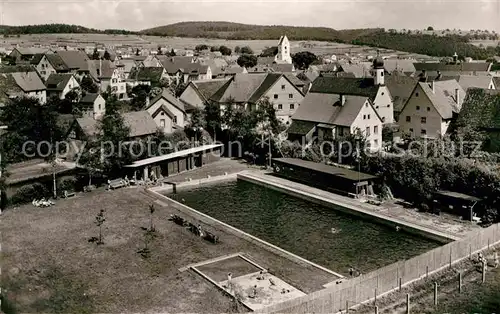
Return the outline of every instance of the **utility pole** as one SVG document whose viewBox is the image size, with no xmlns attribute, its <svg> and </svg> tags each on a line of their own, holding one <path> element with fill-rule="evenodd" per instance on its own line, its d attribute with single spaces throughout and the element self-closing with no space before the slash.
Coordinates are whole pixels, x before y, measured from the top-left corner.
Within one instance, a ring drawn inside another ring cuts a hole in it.
<svg viewBox="0 0 500 314">
<path fill-rule="evenodd" d="M 2 152 L 0 149 L 0 182 L 3 173 L 2 158 Z M 0 215 L 1 215 L 3 210 L 2 207 L 2 197 L 3 189 L 0 188 Z M 0 126 L 0 130 L 6 130 L 7 128 L 7 126 Z"/>
</svg>

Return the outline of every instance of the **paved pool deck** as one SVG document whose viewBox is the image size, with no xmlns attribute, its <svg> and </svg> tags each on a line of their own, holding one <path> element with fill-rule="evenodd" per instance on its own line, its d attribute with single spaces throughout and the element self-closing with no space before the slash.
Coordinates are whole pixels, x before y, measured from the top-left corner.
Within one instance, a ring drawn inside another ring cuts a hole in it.
<svg viewBox="0 0 500 314">
<path fill-rule="evenodd" d="M 317 203 L 324 206 L 334 206 L 347 212 L 370 218 L 394 227 L 398 226 L 403 230 L 408 232 L 420 234 L 433 239 L 437 241 L 444 242 L 456 241 L 466 236 L 470 232 L 480 227 L 469 222 L 455 221 L 445 217 L 424 213 L 420 213 L 413 209 L 406 209 L 391 203 L 379 206 L 373 205 L 322 190 L 302 184 L 278 177 L 262 171 L 252 170 L 246 170 L 237 174 L 238 179 L 250 182 L 274 189 L 284 193 Z"/>
</svg>

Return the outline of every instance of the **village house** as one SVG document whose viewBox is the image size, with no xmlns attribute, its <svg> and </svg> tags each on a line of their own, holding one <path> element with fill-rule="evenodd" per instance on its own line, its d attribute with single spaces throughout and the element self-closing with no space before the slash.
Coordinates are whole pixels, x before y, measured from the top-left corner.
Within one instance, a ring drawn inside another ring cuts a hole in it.
<svg viewBox="0 0 500 314">
<path fill-rule="evenodd" d="M 123 113 L 121 115 L 125 125 L 130 131 L 128 139 L 130 141 L 145 139 L 156 134 L 157 130 L 157 125 L 151 116 L 147 111 L 143 110 L 144 111 L 138 111 Z M 78 118 L 74 121 L 69 129 L 68 136 L 70 140 L 76 141 L 78 147 L 80 142 L 95 138 L 99 133 L 99 122 L 100 121 L 88 116 L 83 116 L 85 117 Z"/>
<path fill-rule="evenodd" d="M 163 67 L 134 67 L 131 71 L 128 77 L 128 82 L 135 82 L 135 84 L 130 84 L 133 85 L 143 84 L 147 85 L 156 86 L 160 84 L 163 79 L 168 79 L 168 75 L 166 71 Z"/>
<path fill-rule="evenodd" d="M 184 105 L 181 101 L 173 96 L 168 89 L 163 89 L 162 93 L 158 95 L 153 99 L 150 102 L 146 109 L 153 118 L 159 129 L 168 134 L 178 129 L 182 129 L 186 123 L 186 118 L 187 118 Z"/>
<path fill-rule="evenodd" d="M 32 47 L 17 47 L 10 51 L 12 52 L 8 55 L 15 60 L 16 64 L 18 63 L 27 62 L 29 63 L 36 54 L 42 54 L 46 53 L 49 49 Z"/>
<path fill-rule="evenodd" d="M 292 141 L 306 139 L 309 144 L 311 140 L 317 139 L 320 142 L 341 138 L 353 134 L 360 133 L 366 140 L 368 145 L 374 150 L 379 149 L 382 143 L 382 129 L 383 123 L 372 102 L 369 97 L 365 96 L 334 94 L 325 88 L 322 92 L 319 88 L 315 88 L 316 92 L 310 92 L 305 97 L 296 113 L 292 117 L 292 123 L 287 131 L 288 135 L 288 139 Z"/>
<path fill-rule="evenodd" d="M 492 89 L 496 89 L 494 82 L 493 77 L 484 75 L 462 75 L 454 77 L 443 77 L 442 80 L 448 80 L 455 79 L 462 88 L 462 89 L 466 91 L 470 88 Z"/>
<path fill-rule="evenodd" d="M 489 75 L 492 63 L 488 62 L 461 62 L 458 60 L 458 56 L 456 53 L 453 57 L 453 61 L 448 63 L 442 62 L 413 63 L 417 73 L 425 72 L 425 73 L 429 80 L 434 80 L 440 74 L 444 77 L 456 76 L 463 75 Z"/>
<path fill-rule="evenodd" d="M 423 137 L 434 138 L 445 135 L 452 120 L 460 110 L 465 97 L 465 92 L 455 80 L 447 81 L 418 82 L 405 105 L 401 111 L 398 122 L 401 133 L 409 134 L 413 137 Z"/>
<path fill-rule="evenodd" d="M 22 68 L 16 69 L 18 67 L 2 67 L 0 70 L 0 106 L 5 105 L 8 100 L 20 97 L 29 97 L 37 99 L 40 104 L 45 104 L 47 99 L 46 88 L 38 73 L 31 68 L 27 68 L 21 72 Z"/>
<path fill-rule="evenodd" d="M 55 53 L 62 61 L 66 68 L 68 72 L 73 74 L 80 80 L 83 76 L 87 75 L 91 75 L 88 61 L 90 60 L 86 53 L 84 51 L 76 50 L 59 50 L 55 52 Z M 98 79 L 94 77 L 94 79 Z"/>
<path fill-rule="evenodd" d="M 388 59 L 384 60 L 384 69 L 386 74 L 391 75 L 394 73 L 402 74 L 406 76 L 412 76 L 416 73 L 416 69 L 414 65 L 412 60 L 404 59 Z"/>
<path fill-rule="evenodd" d="M 322 75 L 314 81 L 309 92 L 316 93 L 316 92 L 343 95 L 362 96 L 370 98 L 384 124 L 392 124 L 394 120 L 393 104 L 392 97 L 389 90 L 385 84 L 384 67 L 384 61 L 380 58 L 378 58 L 373 61 L 373 66 L 374 78 L 361 78 L 339 77 L 327 75 Z"/>
<path fill-rule="evenodd" d="M 47 97 L 57 96 L 60 100 L 65 99 L 66 95 L 71 91 L 80 87 L 78 81 L 74 75 L 70 73 L 59 74 L 51 74 L 48 78 L 46 82 L 47 93 Z"/>
<path fill-rule="evenodd" d="M 276 109 L 276 116 L 284 123 L 289 123 L 291 117 L 304 97 L 302 91 L 298 88 L 283 74 L 267 73 L 269 74 L 237 74 L 210 98 L 210 102 L 219 104 L 223 111 L 225 107 L 230 101 L 234 105 L 242 107 L 247 110 L 255 110 L 259 101 L 265 100 L 266 96 Z"/>
<path fill-rule="evenodd" d="M 391 95 L 393 103 L 394 109 L 394 118 L 395 122 L 397 122 L 402 109 L 411 95 L 415 87 L 418 83 L 418 79 L 405 75 L 403 72 L 395 71 L 390 75 L 386 75 L 385 79 L 385 83 Z"/>
<path fill-rule="evenodd" d="M 126 96 L 126 83 L 124 82 L 122 72 L 114 64 L 114 63 L 108 60 L 89 60 L 89 67 L 91 74 L 95 77 L 97 77 L 100 83 L 100 88 L 101 92 L 105 92 L 109 88 L 112 94 L 116 95 L 118 99 L 124 99 Z"/>
<path fill-rule="evenodd" d="M 105 111 L 105 100 L 100 94 L 96 93 L 87 93 L 80 99 L 80 107 L 82 111 L 83 116 L 90 117 L 94 119 L 100 119 L 104 115 Z"/>
<path fill-rule="evenodd" d="M 181 101 L 190 106 L 202 109 L 209 100 L 219 89 L 223 88 L 224 85 L 229 83 L 229 79 L 211 79 L 213 80 L 201 81 L 191 81 L 186 87 L 182 93 L 179 97 Z"/>
</svg>

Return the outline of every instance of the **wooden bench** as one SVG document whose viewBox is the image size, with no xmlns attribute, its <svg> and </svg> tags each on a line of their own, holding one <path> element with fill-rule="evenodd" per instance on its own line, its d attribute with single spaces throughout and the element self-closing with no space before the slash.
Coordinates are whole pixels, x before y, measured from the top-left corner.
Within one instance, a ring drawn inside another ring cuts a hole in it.
<svg viewBox="0 0 500 314">
<path fill-rule="evenodd" d="M 126 184 L 125 180 L 121 179 L 113 179 L 115 180 L 110 180 L 109 183 L 108 188 L 111 189 L 115 189 L 120 188 L 126 186 Z"/>
<path fill-rule="evenodd" d="M 76 195 L 74 191 L 72 191 L 64 190 L 63 193 L 63 197 L 66 198 L 72 197 Z"/>
</svg>

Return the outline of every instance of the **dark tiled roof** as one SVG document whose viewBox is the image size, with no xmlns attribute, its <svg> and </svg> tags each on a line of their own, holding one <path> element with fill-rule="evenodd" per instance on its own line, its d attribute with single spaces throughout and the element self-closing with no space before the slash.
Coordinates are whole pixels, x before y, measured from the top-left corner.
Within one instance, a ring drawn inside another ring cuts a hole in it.
<svg viewBox="0 0 500 314">
<path fill-rule="evenodd" d="M 99 97 L 99 94 L 97 93 L 88 93 L 79 101 L 82 103 L 89 104 L 93 104 L 98 97 Z"/>
<path fill-rule="evenodd" d="M 280 78 L 282 76 L 281 74 L 269 73 L 259 87 L 257 88 L 253 94 L 249 99 L 248 102 L 252 103 L 256 103 Z"/>
<path fill-rule="evenodd" d="M 213 79 L 215 80 L 197 81 L 192 81 L 191 83 L 205 99 L 206 100 L 210 99 L 212 96 L 228 82 L 228 79 Z"/>
<path fill-rule="evenodd" d="M 129 112 L 122 114 L 123 119 L 126 126 L 130 128 L 130 137 L 138 137 L 148 135 L 155 134 L 157 130 L 157 124 L 149 113 L 149 112 L 144 110 L 144 111 Z"/>
<path fill-rule="evenodd" d="M 34 65 L 38 65 L 42 59 L 44 55 L 45 54 L 40 53 L 39 54 L 35 54 L 31 60 L 30 61 L 31 64 Z"/>
<path fill-rule="evenodd" d="M 129 75 L 129 79 L 141 81 L 160 81 L 161 78 L 164 70 L 164 68 L 160 67 L 136 67 L 132 68 Z"/>
<path fill-rule="evenodd" d="M 54 68 L 57 71 L 66 71 L 68 70 L 68 66 L 64 63 L 63 59 L 57 54 L 46 54 L 46 57 L 49 62 Z"/>
<path fill-rule="evenodd" d="M 287 130 L 288 135 L 289 134 L 306 135 L 310 130 L 314 128 L 317 124 L 316 122 L 297 120 L 293 119 L 295 120 L 292 120 L 292 124 L 290 126 Z"/>
<path fill-rule="evenodd" d="M 47 90 L 50 91 L 55 91 L 59 92 L 63 91 L 73 75 L 69 73 L 64 73 L 60 74 L 50 74 L 46 82 Z"/>
<path fill-rule="evenodd" d="M 17 84 L 23 91 L 27 92 L 44 90 L 46 89 L 45 85 L 40 77 L 37 72 L 33 71 L 34 72 L 17 72 L 11 73 Z"/>
<path fill-rule="evenodd" d="M 61 51 L 56 51 L 56 53 L 62 60 L 66 66 L 70 69 L 74 69 L 82 71 L 88 71 L 88 64 L 87 62 L 89 59 L 86 53 L 82 51 L 77 50 L 71 51 L 59 50 Z"/>
<path fill-rule="evenodd" d="M 22 65 L 4 66 L 0 65 L 0 73 L 6 73 L 25 72 L 33 72 L 37 70 L 32 66 L 30 65 Z"/>
<path fill-rule="evenodd" d="M 455 71 L 462 72 L 467 71 L 477 72 L 475 71 L 482 72 L 486 72 L 490 69 L 491 63 L 485 62 L 463 62 L 458 64 L 434 63 L 414 63 L 414 68 L 415 66 L 416 71 L 420 71 L 424 70 L 429 71 Z"/>
<path fill-rule="evenodd" d="M 230 99 L 237 103 L 245 103 L 249 101 L 249 100 L 266 78 L 268 74 L 237 74 L 233 77 L 232 77 L 224 87 L 218 90 L 210 99 L 217 102 L 226 102 Z"/>
<path fill-rule="evenodd" d="M 415 78 L 414 78 L 399 74 L 394 74 L 385 76 L 385 83 L 393 99 L 394 107 L 394 111 L 400 112 L 413 91 L 418 82 Z"/>
<path fill-rule="evenodd" d="M 174 106 L 178 108 L 180 111 L 185 112 L 184 103 L 179 101 L 167 88 L 163 88 L 162 93 L 158 94 L 153 100 L 151 100 L 149 108 L 155 104 L 158 100 L 163 99 L 164 99 Z"/>
<path fill-rule="evenodd" d="M 306 83 L 293 74 L 289 73 L 285 73 L 287 74 L 284 74 L 289 81 L 294 85 L 297 87 L 303 87 Z"/>
<path fill-rule="evenodd" d="M 372 100 L 374 100 L 376 96 L 378 90 L 378 86 L 374 85 L 374 79 L 370 78 L 348 78 L 340 77 L 321 76 L 315 79 L 309 92 L 316 93 L 342 94 L 347 95 L 353 95 L 369 97 Z"/>
<path fill-rule="evenodd" d="M 279 73 L 288 72 L 292 72 L 294 68 L 293 65 L 294 64 L 275 64 L 271 65 L 271 69 L 272 68 L 274 72 L 281 72 Z"/>
<path fill-rule="evenodd" d="M 292 117 L 292 120 L 300 120 L 333 125 L 350 126 L 354 121 L 363 105 L 367 101 L 367 97 L 361 96 L 353 96 L 351 95 L 345 96 L 345 101 L 344 105 L 340 105 L 340 95 L 336 94 L 316 93 L 311 93 L 311 92 L 306 95 L 298 109 Z"/>
</svg>

